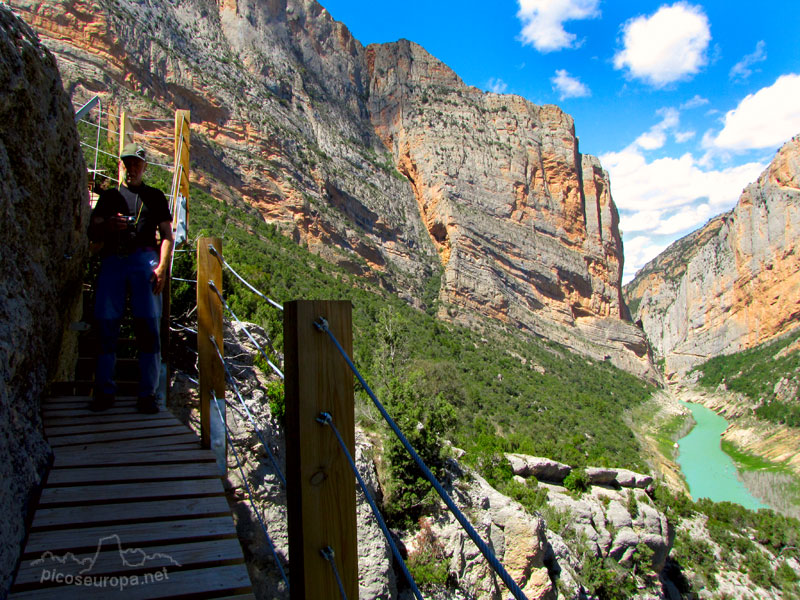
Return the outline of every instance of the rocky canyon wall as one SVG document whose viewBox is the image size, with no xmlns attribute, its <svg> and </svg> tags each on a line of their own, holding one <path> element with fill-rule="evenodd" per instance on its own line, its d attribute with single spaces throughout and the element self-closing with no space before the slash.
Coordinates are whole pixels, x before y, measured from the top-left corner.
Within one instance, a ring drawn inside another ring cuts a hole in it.
<svg viewBox="0 0 800 600">
<path fill-rule="evenodd" d="M 608 177 L 594 157 L 580 155 L 572 119 L 555 106 L 536 106 L 518 97 L 489 94 L 465 86 L 449 68 L 410 41 L 365 48 L 315 0 L 191 0 L 177 4 L 100 0 L 37 1 L 12 0 L 11 4 L 36 28 L 54 51 L 75 99 L 99 92 L 107 104 L 128 107 L 133 114 L 164 115 L 176 107 L 192 110 L 194 180 L 228 202 L 245 202 L 310 249 L 422 307 L 425 283 L 441 274 L 440 317 L 471 324 L 487 317 L 558 342 L 641 375 L 654 376 L 643 333 L 626 321 L 620 286 L 622 259 L 616 211 L 610 195 Z M 152 142 L 153 151 L 169 151 Z"/>
<path fill-rule="evenodd" d="M 85 231 L 88 215 L 86 168 L 80 149 L 70 99 L 64 92 L 53 55 L 41 44 L 32 30 L 0 3 L 0 228 L 3 246 L 0 255 L 0 338 L 0 488 L 0 597 L 8 589 L 24 538 L 28 504 L 43 476 L 51 450 L 43 437 L 39 405 L 46 382 L 58 369 L 59 352 L 70 317 L 82 290 L 80 285 L 86 249 Z"/>
<path fill-rule="evenodd" d="M 742 350 L 763 343 L 796 327 L 800 317 L 800 136 L 796 136 L 782 147 L 766 170 L 745 189 L 733 210 L 710 221 L 704 228 L 677 242 L 644 268 L 625 289 L 634 312 L 634 320 L 640 320 L 656 352 L 664 358 L 667 373 L 682 373 L 712 357 Z"/>
</svg>

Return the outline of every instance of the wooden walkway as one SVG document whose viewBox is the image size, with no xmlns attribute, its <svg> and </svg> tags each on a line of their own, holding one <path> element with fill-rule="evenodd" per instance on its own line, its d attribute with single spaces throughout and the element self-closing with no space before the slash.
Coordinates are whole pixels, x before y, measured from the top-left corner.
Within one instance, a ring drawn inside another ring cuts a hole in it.
<svg viewBox="0 0 800 600">
<path fill-rule="evenodd" d="M 138 598 L 253 598 L 251 584 L 213 454 L 200 448 L 198 437 L 167 411 L 152 416 L 136 413 L 134 399 L 119 398 L 114 408 L 98 414 L 87 410 L 88 397 L 59 397 L 43 401 L 44 430 L 56 456 L 41 495 L 11 595 L 11 599 Z"/>
</svg>

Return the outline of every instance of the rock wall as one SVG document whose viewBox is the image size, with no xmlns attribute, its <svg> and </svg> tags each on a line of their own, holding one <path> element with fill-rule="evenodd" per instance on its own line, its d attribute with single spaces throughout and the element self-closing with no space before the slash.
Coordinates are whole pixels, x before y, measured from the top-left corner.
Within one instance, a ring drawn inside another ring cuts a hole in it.
<svg viewBox="0 0 800 600">
<path fill-rule="evenodd" d="M 243 200 L 308 248 L 393 291 L 417 307 L 424 307 L 424 285 L 443 270 L 440 317 L 471 324 L 488 317 L 556 341 L 639 374 L 655 377 L 643 333 L 628 322 L 620 288 L 622 257 L 617 213 L 610 195 L 608 177 L 595 158 L 580 154 L 572 119 L 555 106 L 536 106 L 518 97 L 487 94 L 465 86 L 451 70 L 412 42 L 364 47 L 315 0 L 192 0 L 175 4 L 100 0 L 10 1 L 45 38 L 57 55 L 75 98 L 101 93 L 107 105 L 127 106 L 135 114 L 166 115 L 174 108 L 191 108 L 194 134 L 192 154 L 197 181 L 231 203 Z M 159 143 L 141 139 L 158 151 Z"/>
<path fill-rule="evenodd" d="M 611 199 L 609 177 L 595 157 L 580 155 L 573 119 L 554 105 L 537 106 L 520 97 L 487 93 L 466 86 L 452 70 L 414 43 L 403 40 L 396 43 L 369 46 L 367 54 L 371 79 L 368 107 L 376 131 L 392 153 L 399 171 L 409 180 L 423 220 L 444 268 L 440 316 L 469 324 L 480 314 L 546 337 L 639 374 L 648 373 L 650 364 L 647 345 L 641 332 L 624 319 L 627 315 L 619 284 L 623 260 L 616 207 Z"/>
<path fill-rule="evenodd" d="M 634 309 L 634 319 L 640 321 L 656 352 L 665 359 L 666 373 L 682 373 L 712 357 L 746 349 L 765 342 L 796 327 L 800 316 L 800 135 L 783 146 L 758 180 L 746 187 L 733 211 L 711 220 L 704 228 L 677 242 L 646 266 L 626 288 L 627 297 Z"/>
<path fill-rule="evenodd" d="M 0 482 L 0 541 L 0 597 L 9 586 L 24 539 L 28 505 L 44 473 L 51 452 L 43 436 L 39 410 L 40 398 L 49 376 L 57 371 L 59 352 L 71 311 L 80 295 L 80 281 L 86 249 L 85 233 L 88 215 L 86 169 L 78 142 L 72 106 L 62 86 L 55 59 L 26 24 L 14 16 L 5 5 L 0 5 L 0 226 L 3 246 L 0 259 L 0 344 Z"/>
</svg>

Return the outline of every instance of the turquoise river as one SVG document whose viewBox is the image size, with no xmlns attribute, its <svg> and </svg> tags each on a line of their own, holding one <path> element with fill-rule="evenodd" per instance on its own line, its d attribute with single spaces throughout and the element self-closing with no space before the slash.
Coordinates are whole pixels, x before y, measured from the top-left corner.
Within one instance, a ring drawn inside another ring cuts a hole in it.
<svg viewBox="0 0 800 600">
<path fill-rule="evenodd" d="M 688 435 L 678 441 L 679 455 L 677 460 L 686 479 L 692 498 L 697 499 L 705 497 L 717 502 L 728 501 L 736 503 L 753 510 L 768 507 L 751 495 L 744 485 L 737 477 L 737 470 L 731 458 L 721 450 L 720 437 L 728 425 L 725 419 L 703 405 L 681 402 L 685 406 L 690 409 L 697 424 Z"/>
</svg>

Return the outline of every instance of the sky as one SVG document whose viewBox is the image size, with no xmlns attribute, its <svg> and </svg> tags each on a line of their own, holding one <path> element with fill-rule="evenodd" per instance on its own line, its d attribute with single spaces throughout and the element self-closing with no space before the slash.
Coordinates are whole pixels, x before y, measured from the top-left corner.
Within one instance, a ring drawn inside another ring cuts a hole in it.
<svg viewBox="0 0 800 600">
<path fill-rule="evenodd" d="M 656 2 L 648 0 L 533 0 L 457 1 L 406 0 L 402 3 L 360 0 L 319 0 L 336 20 L 343 22 L 364 45 L 410 39 L 452 68 L 465 83 L 486 91 L 519 95 L 537 104 L 556 104 L 573 117 L 581 153 L 598 156 L 611 177 L 611 192 L 619 211 L 625 251 L 624 283 L 675 240 L 703 226 L 710 218 L 733 208 L 744 187 L 756 180 L 783 143 L 800 132 L 800 0 L 710 0 L 695 2 Z"/>
</svg>

